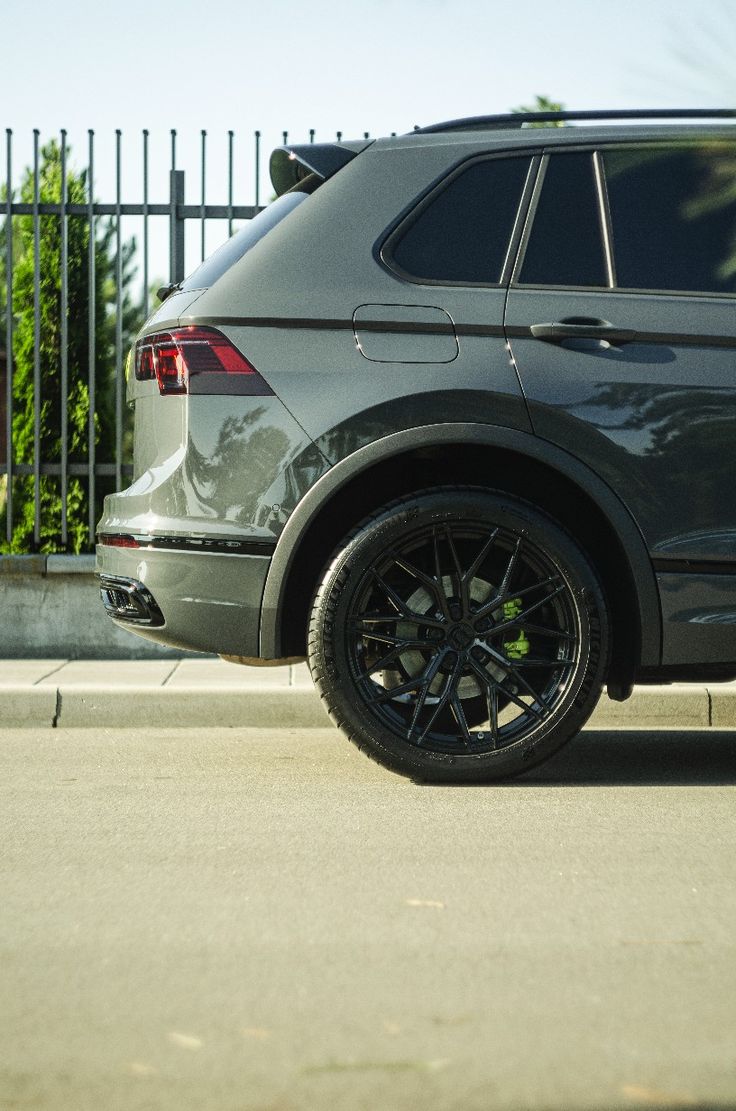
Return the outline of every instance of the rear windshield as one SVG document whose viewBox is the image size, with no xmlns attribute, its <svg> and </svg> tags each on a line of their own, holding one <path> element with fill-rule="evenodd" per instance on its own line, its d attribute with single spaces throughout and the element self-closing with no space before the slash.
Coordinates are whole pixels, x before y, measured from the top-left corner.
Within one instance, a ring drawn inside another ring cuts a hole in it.
<svg viewBox="0 0 736 1111">
<path fill-rule="evenodd" d="M 251 248 L 307 198 L 310 193 L 296 190 L 283 194 L 271 203 L 196 268 L 190 276 L 186 278 L 179 288 L 183 291 L 209 288 Z"/>
</svg>

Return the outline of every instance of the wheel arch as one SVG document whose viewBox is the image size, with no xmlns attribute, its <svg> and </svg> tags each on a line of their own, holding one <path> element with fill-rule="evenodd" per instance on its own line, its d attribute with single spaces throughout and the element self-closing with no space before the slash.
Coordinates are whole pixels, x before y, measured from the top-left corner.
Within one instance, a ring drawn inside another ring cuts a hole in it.
<svg viewBox="0 0 736 1111">
<path fill-rule="evenodd" d="M 626 698 L 638 667 L 659 666 L 661 654 L 661 615 L 656 581 L 645 542 L 630 512 L 608 486 L 584 464 L 560 448 L 523 431 L 489 425 L 458 423 L 427 425 L 390 434 L 351 453 L 320 478 L 295 508 L 278 540 L 264 588 L 260 635 L 260 656 L 271 659 L 302 654 L 310 600 L 326 562 L 341 539 L 370 512 L 392 499 L 422 488 L 455 483 L 478 485 L 526 499 L 554 517 L 583 545 L 596 566 L 609 600 L 614 643 L 613 660 L 609 677 L 609 694 Z"/>
</svg>

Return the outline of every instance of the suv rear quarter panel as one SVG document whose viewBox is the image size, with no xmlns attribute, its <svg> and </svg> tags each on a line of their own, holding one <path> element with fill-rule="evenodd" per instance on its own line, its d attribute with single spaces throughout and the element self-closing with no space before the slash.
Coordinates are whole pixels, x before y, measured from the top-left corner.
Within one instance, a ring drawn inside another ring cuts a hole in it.
<svg viewBox="0 0 736 1111">
<path fill-rule="evenodd" d="M 380 262 L 377 252 L 398 212 L 408 210 L 451 166 L 485 148 L 475 140 L 419 149 L 410 145 L 389 151 L 376 144 L 351 162 L 263 240 L 196 302 L 191 320 L 218 326 L 237 344 L 332 462 L 376 434 L 376 420 L 385 432 L 441 418 L 452 392 L 454 416 L 528 428 L 529 422 L 519 383 L 503 339 L 504 288 L 424 285 L 401 279 Z M 394 359 L 389 362 L 391 324 L 400 308 L 402 328 L 414 323 L 418 336 L 433 313 L 450 318 L 457 338 L 457 357 L 449 361 L 429 347 L 426 361 L 406 361 L 406 343 L 397 336 Z M 356 343 L 355 312 L 384 307 L 388 321 L 382 349 L 385 361 L 368 360 Z M 349 436 L 335 433 L 349 427 Z"/>
</svg>

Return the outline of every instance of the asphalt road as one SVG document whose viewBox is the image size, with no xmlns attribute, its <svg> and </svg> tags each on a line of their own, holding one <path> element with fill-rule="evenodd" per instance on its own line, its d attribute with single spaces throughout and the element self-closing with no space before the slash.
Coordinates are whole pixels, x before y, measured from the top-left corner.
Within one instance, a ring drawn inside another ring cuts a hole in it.
<svg viewBox="0 0 736 1111">
<path fill-rule="evenodd" d="M 479 788 L 420 787 L 373 766 L 332 731 L 162 730 L 156 732 L 26 729 L 0 736 L 0 1108 L 4 1111 L 349 1111 L 487 1111 L 491 1109 L 736 1108 L 736 732 L 586 733 L 550 764 L 514 784 Z"/>
</svg>

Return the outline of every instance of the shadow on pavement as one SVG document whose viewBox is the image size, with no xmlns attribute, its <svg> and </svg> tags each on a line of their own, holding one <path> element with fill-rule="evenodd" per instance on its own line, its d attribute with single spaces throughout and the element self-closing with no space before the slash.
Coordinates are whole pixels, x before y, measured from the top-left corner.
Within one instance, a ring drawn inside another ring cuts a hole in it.
<svg viewBox="0 0 736 1111">
<path fill-rule="evenodd" d="M 507 781 L 509 786 L 540 785 L 580 785 L 703 786 L 736 784 L 736 730 L 726 731 L 709 729 L 701 731 L 585 731 L 568 743 L 557 755 L 541 766 L 514 780 Z"/>
</svg>

